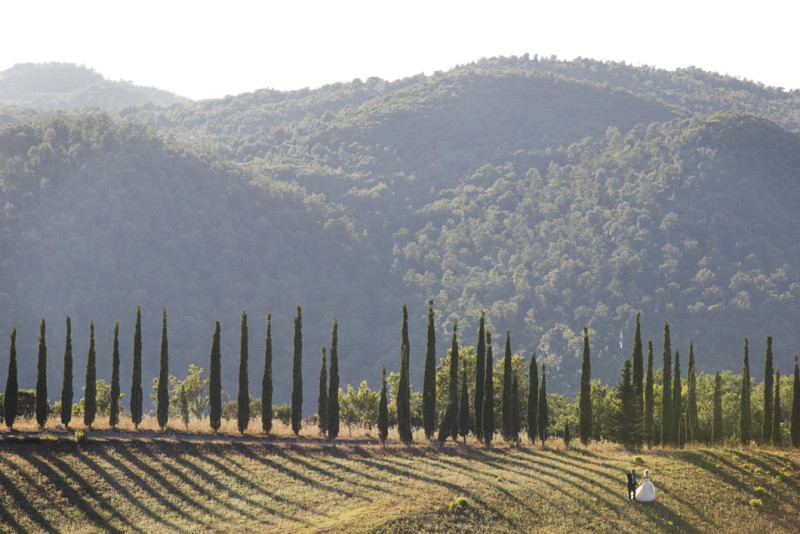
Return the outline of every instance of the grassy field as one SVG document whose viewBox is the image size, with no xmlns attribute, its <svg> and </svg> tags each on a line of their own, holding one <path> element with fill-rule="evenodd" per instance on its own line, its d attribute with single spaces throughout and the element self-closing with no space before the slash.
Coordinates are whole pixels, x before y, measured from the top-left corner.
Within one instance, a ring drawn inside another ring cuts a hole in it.
<svg viewBox="0 0 800 534">
<path fill-rule="evenodd" d="M 279 428 L 276 436 L 266 439 L 253 435 L 158 432 L 150 430 L 127 432 L 91 431 L 89 440 L 78 444 L 70 432 L 0 432 L 0 532 L 151 532 L 155 531 L 392 532 L 796 532 L 800 531 L 800 451 L 698 448 L 629 452 L 612 445 L 566 449 L 559 442 L 545 449 L 534 447 L 510 448 L 500 441 L 490 450 L 473 441 L 466 444 L 449 442 L 442 449 L 421 439 L 408 449 L 394 441 L 386 450 L 364 432 L 349 439 L 347 429 L 335 448 L 309 430 L 306 437 L 296 438 Z M 623 470 L 649 468 L 658 494 L 654 503 L 628 503 Z"/>
</svg>

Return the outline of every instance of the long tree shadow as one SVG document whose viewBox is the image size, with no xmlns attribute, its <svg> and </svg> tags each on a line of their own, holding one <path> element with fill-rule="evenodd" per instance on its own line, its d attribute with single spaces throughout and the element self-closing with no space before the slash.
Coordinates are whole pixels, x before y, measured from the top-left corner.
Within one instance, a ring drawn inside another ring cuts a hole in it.
<svg viewBox="0 0 800 534">
<path fill-rule="evenodd" d="M 5 492 L 12 498 L 15 509 L 21 510 L 34 523 L 42 530 L 49 533 L 56 533 L 57 531 L 52 525 L 28 499 L 24 493 L 17 488 L 17 484 L 10 479 L 5 475 L 4 471 L 9 472 L 14 471 L 19 473 L 30 487 L 38 487 L 38 485 L 33 481 L 23 472 L 0 455 L 0 462 L 4 463 L 8 468 L 0 469 L 0 483 L 1 491 Z M 0 506 L 0 520 L 11 527 L 14 532 L 26 532 L 26 530 L 4 506 Z"/>
<path fill-rule="evenodd" d="M 366 489 L 376 489 L 372 487 L 356 481 L 351 481 L 313 464 L 295 455 L 289 455 L 284 452 L 279 450 L 276 455 L 293 464 L 308 471 L 314 472 L 323 477 L 325 477 L 343 484 L 351 485 L 355 484 Z M 339 488 L 335 489 L 350 497 L 362 500 L 369 500 L 362 495 Z"/>
<path fill-rule="evenodd" d="M 357 470 L 342 463 L 335 462 L 327 458 L 320 456 L 317 460 L 333 469 L 339 469 L 359 478 L 365 478 L 377 482 L 384 482 L 386 480 L 367 472 Z M 393 495 L 398 495 L 398 492 L 384 486 L 359 482 L 349 482 L 364 488 Z"/>
</svg>

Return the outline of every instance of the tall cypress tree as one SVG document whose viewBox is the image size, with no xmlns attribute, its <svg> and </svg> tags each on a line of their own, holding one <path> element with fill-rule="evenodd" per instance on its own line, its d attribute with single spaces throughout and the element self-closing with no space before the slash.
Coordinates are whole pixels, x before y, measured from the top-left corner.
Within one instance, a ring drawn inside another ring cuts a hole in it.
<svg viewBox="0 0 800 534">
<path fill-rule="evenodd" d="M 339 414 L 339 381 L 338 358 L 338 322 L 335 316 L 332 331 L 332 336 L 330 350 L 330 364 L 329 379 L 330 385 L 328 395 L 328 416 L 327 421 L 328 435 L 331 440 L 335 440 L 338 435 L 340 423 Z"/>
<path fill-rule="evenodd" d="M 246 311 L 242 311 L 241 321 L 240 353 L 239 376 L 238 405 L 238 430 L 243 434 L 249 425 L 250 413 L 249 376 L 248 369 L 249 350 L 248 343 L 248 328 Z"/>
<path fill-rule="evenodd" d="M 644 367 L 643 350 L 640 321 L 641 312 L 637 312 L 636 319 L 636 326 L 632 354 L 632 382 L 634 403 L 635 441 L 639 444 L 644 432 L 643 426 L 644 418 L 644 403 L 643 399 L 644 393 Z"/>
<path fill-rule="evenodd" d="M 687 381 L 687 400 L 686 421 L 687 433 L 686 442 L 696 442 L 699 437 L 699 426 L 698 411 L 696 389 L 696 367 L 693 348 L 693 340 L 690 340 L 689 357 Z"/>
<path fill-rule="evenodd" d="M 185 425 L 186 430 L 188 431 L 189 415 L 189 409 L 187 396 L 186 396 L 184 384 L 182 382 L 181 386 L 179 400 L 180 407 L 182 419 Z"/>
<path fill-rule="evenodd" d="M 165 307 L 162 311 L 162 328 L 160 358 L 160 365 L 159 380 L 157 390 L 157 420 L 159 427 L 163 430 L 166 428 L 169 416 L 169 396 L 168 387 L 169 383 L 168 362 L 168 345 L 167 322 L 167 315 Z"/>
<path fill-rule="evenodd" d="M 673 431 L 674 427 L 673 414 L 672 387 L 672 359 L 669 323 L 665 321 L 664 332 L 663 363 L 662 394 L 661 444 L 666 445 L 673 443 Z"/>
<path fill-rule="evenodd" d="M 484 376 L 484 396 L 482 409 L 483 411 L 482 419 L 483 427 L 483 439 L 487 447 L 491 446 L 495 427 L 494 424 L 494 401 L 493 378 L 493 353 L 491 337 L 491 332 L 485 331 L 486 349 L 486 370 Z"/>
<path fill-rule="evenodd" d="M 795 355 L 795 361 L 793 387 L 793 398 L 791 418 L 791 442 L 793 447 L 800 447 L 800 368 L 798 365 L 798 355 Z"/>
<path fill-rule="evenodd" d="M 538 366 L 536 360 L 536 350 L 532 355 L 529 370 L 529 387 L 527 411 L 527 428 L 529 439 L 533 445 L 536 439 L 538 423 Z"/>
<path fill-rule="evenodd" d="M 427 338 L 427 345 L 424 374 L 422 407 L 423 413 L 423 426 L 426 438 L 431 439 L 435 430 L 436 424 L 436 363 L 435 330 L 433 304 L 433 298 L 429 302 Z"/>
<path fill-rule="evenodd" d="M 781 434 L 781 429 L 780 425 L 781 421 L 780 390 L 780 374 L 779 369 L 776 369 L 775 382 L 775 391 L 773 407 L 772 436 L 771 441 L 774 446 L 779 447 L 782 445 Z"/>
<path fill-rule="evenodd" d="M 221 330 L 219 321 L 215 321 L 215 329 L 212 338 L 212 343 L 210 355 L 209 401 L 209 422 L 212 429 L 215 433 L 219 430 L 221 423 L 222 404 L 221 397 L 221 347 L 220 332 Z"/>
<path fill-rule="evenodd" d="M 382 367 L 382 384 L 379 401 L 378 416 L 378 426 L 379 438 L 384 448 L 388 437 L 388 405 L 387 386 L 385 364 Z"/>
<path fill-rule="evenodd" d="M 475 367 L 476 371 L 474 395 L 473 405 L 475 413 L 475 432 L 478 439 L 482 439 L 482 417 L 483 415 L 482 410 L 484 390 L 485 362 L 486 347 L 485 342 L 485 314 L 482 310 L 479 322 L 478 334 L 478 338 L 476 346 L 476 362 Z"/>
<path fill-rule="evenodd" d="M 682 388 L 680 372 L 680 358 L 679 351 L 676 350 L 675 357 L 675 363 L 673 377 L 673 391 L 672 395 L 673 403 L 673 425 L 672 436 L 674 444 L 680 446 L 682 441 L 685 442 L 685 437 L 684 432 L 681 432 L 682 400 Z"/>
<path fill-rule="evenodd" d="M 409 365 L 409 356 L 410 350 L 408 334 L 408 315 L 406 306 L 404 303 L 402 311 L 401 348 L 400 371 L 399 383 L 397 397 L 397 417 L 398 431 L 400 439 L 404 444 L 409 445 L 413 438 L 411 429 L 410 412 L 410 388 Z"/>
<path fill-rule="evenodd" d="M 635 421 L 634 414 L 635 409 L 634 394 L 632 382 L 632 359 L 626 359 L 624 363 L 622 378 L 617 388 L 620 400 L 619 421 L 617 425 L 619 434 L 619 442 L 627 447 L 632 446 L 633 442 L 634 425 Z"/>
<path fill-rule="evenodd" d="M 459 352 L 457 338 L 457 320 L 454 320 L 451 343 L 448 394 L 448 401 L 438 434 L 438 440 L 442 442 L 452 435 L 454 439 L 457 439 L 458 393 L 458 366 Z"/>
<path fill-rule="evenodd" d="M 294 338 L 293 361 L 293 381 L 292 396 L 291 419 L 292 429 L 295 435 L 299 435 L 302 425 L 302 405 L 303 401 L 302 380 L 302 324 L 301 307 L 297 305 L 297 313 L 294 319 Z"/>
<path fill-rule="evenodd" d="M 6 425 L 12 430 L 18 412 L 18 379 L 16 349 L 16 327 L 13 327 L 10 337 L 9 362 L 7 379 L 4 398 L 4 414 Z"/>
<path fill-rule="evenodd" d="M 261 395 L 262 409 L 262 430 L 266 433 L 270 433 L 272 426 L 272 415 L 273 417 L 272 404 L 273 389 L 272 378 L 272 345 L 271 322 L 271 314 L 267 314 L 267 331 L 265 345 L 264 369 L 262 379 L 262 391 Z"/>
<path fill-rule="evenodd" d="M 520 445 L 519 434 L 521 425 L 520 416 L 519 382 L 517 374 L 514 374 L 512 382 L 511 416 L 511 422 L 510 429 L 512 437 L 518 448 Z"/>
<path fill-rule="evenodd" d="M 582 444 L 587 445 L 591 439 L 592 431 L 592 413 L 591 390 L 591 374 L 590 351 L 588 332 L 587 326 L 583 328 L 583 354 L 580 387 L 580 400 L 579 404 L 580 416 L 580 439 Z"/>
<path fill-rule="evenodd" d="M 712 434 L 712 442 L 716 444 L 720 443 L 723 439 L 722 414 L 721 389 L 721 378 L 718 368 L 715 374 L 715 386 L 713 400 Z"/>
<path fill-rule="evenodd" d="M 459 430 L 459 434 L 466 443 L 466 437 L 469 432 L 469 403 L 467 381 L 466 362 L 462 362 L 462 369 L 461 390 L 459 410 L 459 424 L 458 422 Z"/>
<path fill-rule="evenodd" d="M 749 345 L 748 338 L 744 337 L 744 351 L 742 375 L 740 394 L 740 441 L 742 445 L 749 445 L 751 438 L 751 382 L 749 362 Z"/>
<path fill-rule="evenodd" d="M 109 425 L 114 429 L 119 421 L 120 378 L 120 361 L 118 336 L 119 330 L 119 323 L 115 321 L 114 332 L 114 337 L 112 357 L 112 364 L 111 395 L 109 411 Z"/>
<path fill-rule="evenodd" d="M 37 368 L 36 399 L 36 419 L 39 426 L 43 428 L 47 420 L 49 409 L 47 390 L 47 360 L 46 337 L 46 330 L 45 319 L 43 318 L 40 324 L 40 331 Z"/>
<path fill-rule="evenodd" d="M 132 378 L 130 403 L 131 417 L 136 430 L 142 419 L 142 400 L 143 396 L 142 387 L 142 342 L 141 319 L 141 307 L 138 305 L 137 310 L 134 335 L 133 350 Z"/>
<path fill-rule="evenodd" d="M 545 364 L 542 362 L 541 377 L 541 384 L 539 390 L 538 413 L 538 422 L 539 436 L 543 446 L 545 445 L 549 423 L 548 405 L 546 387 L 546 375 Z"/>
<path fill-rule="evenodd" d="M 507 443 L 511 443 L 514 439 L 512 429 L 513 424 L 511 410 L 512 412 L 512 384 L 513 380 L 512 357 L 510 345 L 510 330 L 507 330 L 506 335 L 504 360 L 503 365 L 503 386 L 501 412 L 502 410 L 502 434 Z"/>
<path fill-rule="evenodd" d="M 770 443 L 772 436 L 772 419 L 771 415 L 773 412 L 773 389 L 774 385 L 773 380 L 773 363 L 772 340 L 772 336 L 767 336 L 767 344 L 765 357 L 764 378 L 763 422 L 762 431 L 762 442 L 766 444 Z"/>
<path fill-rule="evenodd" d="M 328 380 L 327 375 L 327 359 L 325 346 L 322 346 L 321 352 L 322 352 L 320 375 L 319 376 L 318 403 L 318 423 L 320 434 L 325 437 L 327 431 L 327 417 L 328 415 L 327 400 Z"/>
<path fill-rule="evenodd" d="M 96 374 L 96 361 L 95 338 L 93 320 L 90 323 L 90 338 L 89 347 L 85 377 L 84 414 L 84 424 L 90 428 L 95 419 L 97 407 Z"/>
<path fill-rule="evenodd" d="M 653 344 L 652 340 L 648 340 L 648 356 L 644 398 L 645 400 L 645 437 L 648 447 L 652 447 L 654 435 L 653 422 L 654 424 L 654 373 L 653 369 L 654 363 Z"/>
<path fill-rule="evenodd" d="M 73 389 L 73 360 L 71 336 L 71 317 L 67 314 L 66 321 L 66 336 L 64 358 L 63 375 L 61 401 L 61 422 L 67 430 L 72 417 L 72 407 L 74 394 Z"/>
</svg>

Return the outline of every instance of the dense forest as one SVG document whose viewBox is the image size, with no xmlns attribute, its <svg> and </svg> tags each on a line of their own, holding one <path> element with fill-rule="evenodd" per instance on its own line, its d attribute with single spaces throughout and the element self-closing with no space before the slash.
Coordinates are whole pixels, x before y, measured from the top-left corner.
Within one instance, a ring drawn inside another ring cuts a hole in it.
<svg viewBox="0 0 800 534">
<path fill-rule="evenodd" d="M 64 338 L 64 316 L 72 315 L 77 369 L 86 359 L 89 320 L 94 320 L 98 339 L 98 377 L 109 377 L 112 326 L 120 320 L 123 352 L 130 352 L 136 306 L 142 305 L 146 375 L 156 377 L 161 308 L 170 314 L 171 373 L 184 374 L 192 362 L 207 368 L 215 319 L 222 322 L 223 387 L 234 392 L 239 316 L 246 309 L 250 317 L 251 355 L 263 349 L 267 313 L 272 313 L 275 344 L 275 400 L 288 400 L 291 381 L 291 319 L 297 305 L 303 305 L 305 345 L 314 362 L 320 346 L 328 343 L 334 314 L 338 320 L 342 384 L 379 383 L 383 363 L 389 372 L 400 367 L 398 320 L 403 302 L 409 304 L 411 383 L 421 389 L 428 298 L 435 301 L 438 351 L 444 356 L 454 318 L 465 346 L 474 344 L 481 310 L 492 332 L 512 331 L 514 352 L 528 359 L 534 350 L 547 366 L 549 391 L 575 395 L 584 325 L 592 335 L 593 377 L 615 384 L 631 346 L 636 311 L 642 310 L 643 336 L 659 344 L 664 319 L 672 323 L 673 347 L 684 353 L 693 338 L 699 371 L 739 370 L 745 334 L 756 348 L 768 334 L 775 338 L 775 363 L 788 371 L 800 346 L 799 234 L 800 226 L 800 94 L 695 69 L 672 71 L 584 60 L 527 57 L 486 59 L 432 75 L 387 82 L 373 78 L 290 92 L 266 90 L 202 102 L 95 103 L 106 110 L 20 101 L 0 92 L 0 183 L 0 325 L 17 326 L 21 385 L 34 384 L 37 325 L 46 316 L 51 348 Z M 25 85 L 7 70 L 0 81 L 5 88 Z M 69 77 L 92 76 L 75 67 L 56 70 Z M 314 384 L 315 364 L 304 367 L 305 383 Z M 53 392 L 61 363 L 52 356 Z M 123 392 L 131 373 L 123 358 Z"/>
</svg>

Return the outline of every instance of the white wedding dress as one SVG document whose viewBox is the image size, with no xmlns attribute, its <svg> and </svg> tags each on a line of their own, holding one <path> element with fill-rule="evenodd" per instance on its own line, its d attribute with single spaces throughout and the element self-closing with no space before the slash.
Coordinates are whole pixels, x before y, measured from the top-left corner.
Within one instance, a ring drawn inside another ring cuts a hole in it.
<svg viewBox="0 0 800 534">
<path fill-rule="evenodd" d="M 642 484 L 636 489 L 635 493 L 635 497 L 637 501 L 644 502 L 652 502 L 655 498 L 655 490 L 653 485 L 649 477 L 644 477 L 642 480 Z"/>
</svg>

